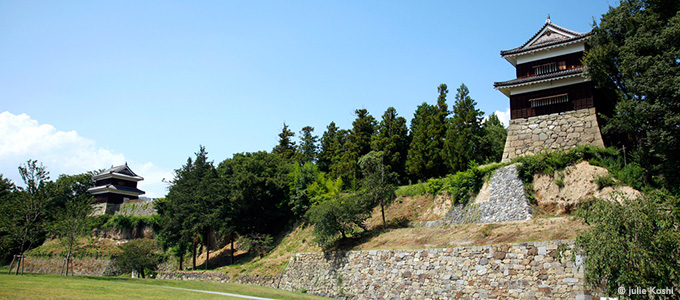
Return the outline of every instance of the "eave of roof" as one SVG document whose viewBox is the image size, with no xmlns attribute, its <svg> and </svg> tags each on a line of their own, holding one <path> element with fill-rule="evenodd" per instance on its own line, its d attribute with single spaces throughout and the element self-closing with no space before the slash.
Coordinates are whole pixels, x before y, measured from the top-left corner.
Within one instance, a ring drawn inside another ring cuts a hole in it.
<svg viewBox="0 0 680 300">
<path fill-rule="evenodd" d="M 514 56 L 522 54 L 530 53 L 538 51 L 545 50 L 556 47 L 569 45 L 589 39 L 592 33 L 590 32 L 574 37 L 565 39 L 557 40 L 552 41 L 524 48 L 520 47 L 508 50 L 503 50 L 500 52 L 501 56 L 505 58 L 510 56 Z"/>
<path fill-rule="evenodd" d="M 499 89 L 504 88 L 508 88 L 525 85 L 538 83 L 547 81 L 560 79 L 572 77 L 581 75 L 585 73 L 586 67 L 577 68 L 561 71 L 532 77 L 518 78 L 506 81 L 500 82 L 494 82 L 494 88 Z"/>
<path fill-rule="evenodd" d="M 146 193 L 139 189 L 131 187 L 121 186 L 109 184 L 108 185 L 92 187 L 87 190 L 90 193 L 94 195 L 95 194 L 110 193 L 128 195 L 137 196 Z"/>
</svg>

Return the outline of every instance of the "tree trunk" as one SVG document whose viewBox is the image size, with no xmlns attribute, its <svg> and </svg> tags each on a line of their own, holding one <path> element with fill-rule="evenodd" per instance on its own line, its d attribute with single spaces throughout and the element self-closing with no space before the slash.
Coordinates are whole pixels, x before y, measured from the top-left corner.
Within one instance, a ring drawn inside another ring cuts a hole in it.
<svg viewBox="0 0 680 300">
<path fill-rule="evenodd" d="M 141 277 L 141 278 L 145 278 L 144 268 L 141 268 L 139 273 Z"/>
<path fill-rule="evenodd" d="M 234 264 L 234 240 L 235 236 L 234 238 L 234 233 L 232 233 L 231 236 L 231 264 Z"/>
<path fill-rule="evenodd" d="M 209 251 L 210 251 L 209 247 L 210 241 L 209 230 L 206 230 L 206 235 L 205 233 L 204 241 L 206 252 L 205 270 L 208 270 L 209 266 Z"/>
<path fill-rule="evenodd" d="M 66 274 L 64 275 L 68 276 L 69 270 L 69 263 L 71 255 L 71 250 L 70 247 L 66 258 Z M 73 274 L 73 271 L 72 272 Z"/>
<path fill-rule="evenodd" d="M 384 201 L 381 200 L 380 203 L 382 216 L 383 226 L 383 230 L 387 230 L 386 223 L 384 208 Z"/>
<path fill-rule="evenodd" d="M 182 270 L 183 260 L 184 255 L 180 255 L 179 260 L 179 268 L 180 272 Z"/>
<path fill-rule="evenodd" d="M 192 270 L 195 270 L 196 268 L 196 242 L 194 239 L 192 246 Z"/>
<path fill-rule="evenodd" d="M 22 248 L 22 252 L 21 250 L 20 255 L 18 258 L 18 262 L 17 267 L 15 274 L 16 275 L 17 275 L 19 274 L 19 270 L 20 266 L 23 266 L 23 257 L 24 253 Z"/>
</svg>

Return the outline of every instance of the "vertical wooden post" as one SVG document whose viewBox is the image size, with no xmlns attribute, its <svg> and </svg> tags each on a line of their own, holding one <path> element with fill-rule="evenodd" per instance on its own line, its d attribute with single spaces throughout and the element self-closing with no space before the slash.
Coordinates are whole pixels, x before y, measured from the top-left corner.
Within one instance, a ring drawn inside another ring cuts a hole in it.
<svg viewBox="0 0 680 300">
<path fill-rule="evenodd" d="M 14 264 L 16 257 L 16 255 L 13 255 L 13 259 L 9 266 L 8 275 L 12 274 L 11 273 L 13 263 Z"/>
</svg>

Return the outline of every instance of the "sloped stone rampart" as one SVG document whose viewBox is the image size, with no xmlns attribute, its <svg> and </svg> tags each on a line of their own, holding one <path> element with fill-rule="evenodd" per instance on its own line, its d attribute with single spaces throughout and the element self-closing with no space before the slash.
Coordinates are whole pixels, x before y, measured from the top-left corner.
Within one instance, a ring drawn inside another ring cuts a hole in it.
<svg viewBox="0 0 680 300">
<path fill-rule="evenodd" d="M 318 253 L 300 253 L 293 256 L 280 281 L 280 288 L 336 298 L 359 299 L 484 299 L 488 298 L 531 299 L 589 299 L 588 292 L 584 287 L 583 268 L 579 265 L 582 259 L 577 256 L 575 265 L 570 258 L 573 241 L 550 241 L 517 244 L 414 250 L 382 250 Z"/>
<path fill-rule="evenodd" d="M 603 147 L 604 145 L 597 120 L 595 108 L 588 108 L 579 110 L 538 116 L 522 119 L 514 119 L 509 121 L 508 134 L 506 141 L 502 160 L 505 162 L 520 156 L 537 154 L 545 150 L 565 150 L 582 145 L 591 145 Z"/>
<path fill-rule="evenodd" d="M 431 225 L 438 226 L 444 223 L 449 224 L 474 223 L 487 223 L 511 221 L 524 220 L 531 219 L 533 213 L 525 194 L 524 186 L 521 180 L 518 176 L 515 165 L 510 165 L 496 170 L 489 183 L 488 188 L 488 192 L 483 193 L 488 197 L 477 197 L 474 203 L 471 203 L 465 206 L 459 205 L 453 207 L 446 215 L 443 221 L 438 223 L 434 222 L 422 225 L 426 226 Z"/>
</svg>

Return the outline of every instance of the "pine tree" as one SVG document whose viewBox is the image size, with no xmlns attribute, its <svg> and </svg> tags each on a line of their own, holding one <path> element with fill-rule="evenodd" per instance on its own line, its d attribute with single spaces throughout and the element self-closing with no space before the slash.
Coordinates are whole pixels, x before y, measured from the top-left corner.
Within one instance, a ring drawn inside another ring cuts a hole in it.
<svg viewBox="0 0 680 300">
<path fill-rule="evenodd" d="M 346 146 L 346 150 L 342 155 L 341 161 L 338 167 L 338 174 L 342 175 L 346 180 L 342 180 L 351 186 L 351 187 L 356 188 L 356 184 L 359 177 L 358 159 L 362 156 L 370 152 L 370 143 L 376 127 L 376 120 L 368 113 L 366 109 L 357 109 L 354 113 L 358 116 L 353 123 L 353 128 L 349 134 Z"/>
<path fill-rule="evenodd" d="M 481 123 L 483 112 L 475 108 L 476 102 L 470 97 L 468 88 L 463 83 L 457 90 L 455 98 L 455 103 L 453 109 L 453 116 L 450 121 L 450 126 L 448 129 L 445 149 L 448 155 L 447 164 L 452 173 L 465 170 L 468 168 L 470 162 L 481 162 L 481 144 L 482 130 Z"/>
<path fill-rule="evenodd" d="M 284 123 L 282 131 L 279 135 L 279 141 L 277 146 L 275 146 L 272 152 L 280 155 L 287 160 L 291 160 L 295 157 L 296 153 L 296 148 L 295 143 L 291 139 L 296 134 L 289 129 L 288 125 Z"/>
<path fill-rule="evenodd" d="M 300 157 L 300 163 L 303 164 L 307 162 L 315 162 L 317 158 L 318 152 L 318 136 L 313 135 L 314 127 L 308 126 L 302 128 L 300 132 L 300 147 L 299 151 Z"/>
<path fill-rule="evenodd" d="M 446 84 L 441 84 L 438 88 L 439 95 L 436 106 L 425 103 L 421 104 L 417 109 L 411 123 L 411 140 L 406 163 L 406 170 L 411 179 L 416 180 L 421 180 L 436 177 L 446 176 L 447 170 L 445 163 L 445 157 L 444 146 L 446 134 L 446 119 L 449 113 L 446 98 L 448 91 Z"/>
<path fill-rule="evenodd" d="M 338 146 L 338 135 L 337 131 L 340 129 L 332 121 L 327 127 L 326 131 L 323 134 L 320 141 L 320 150 L 318 156 L 318 162 L 317 162 L 320 172 L 329 172 Z"/>
<path fill-rule="evenodd" d="M 387 171 L 396 173 L 400 181 L 404 181 L 406 178 L 405 166 L 409 143 L 408 136 L 408 130 L 406 126 L 406 119 L 397 115 L 396 108 L 390 107 L 384 113 L 381 121 L 376 130 L 377 132 L 372 142 L 372 150 L 383 153 Z"/>
</svg>

